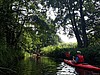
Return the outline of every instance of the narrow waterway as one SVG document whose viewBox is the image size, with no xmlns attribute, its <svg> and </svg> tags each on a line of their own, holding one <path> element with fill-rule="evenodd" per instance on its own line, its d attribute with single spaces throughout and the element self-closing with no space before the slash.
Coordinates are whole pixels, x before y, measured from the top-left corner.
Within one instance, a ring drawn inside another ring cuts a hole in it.
<svg viewBox="0 0 100 75">
<path fill-rule="evenodd" d="M 30 58 L 25 58 L 25 59 L 20 61 L 15 68 L 16 74 L 13 75 L 80 75 L 74 70 L 76 69 L 68 65 L 63 62 L 59 61 L 61 62 L 57 61 L 55 61 L 55 60 L 48 57 L 43 57 L 36 59 L 37 58 L 28 57 Z M 95 75 L 93 74 L 83 74 L 86 75 Z"/>
<path fill-rule="evenodd" d="M 66 75 L 72 75 L 72 72 L 71 71 L 75 70 L 71 67 L 67 65 L 65 66 L 64 62 L 55 61 L 55 60 L 48 57 L 43 57 L 36 59 L 31 57 L 29 58 L 25 58 L 25 59 L 20 61 L 17 65 L 15 69 L 16 69 L 16 75 L 65 75 L 65 73 L 68 73 Z M 69 68 L 68 71 L 67 70 L 68 67 Z M 66 70 L 66 72 L 63 72 L 65 71 Z M 66 68 L 65 70 L 64 67 L 65 68 Z"/>
<path fill-rule="evenodd" d="M 27 58 L 19 62 L 19 64 L 17 66 L 17 75 L 56 75 L 56 71 L 57 63 L 52 60 L 51 59 L 47 57 L 43 57 L 36 59 L 29 57 L 31 58 Z"/>
</svg>

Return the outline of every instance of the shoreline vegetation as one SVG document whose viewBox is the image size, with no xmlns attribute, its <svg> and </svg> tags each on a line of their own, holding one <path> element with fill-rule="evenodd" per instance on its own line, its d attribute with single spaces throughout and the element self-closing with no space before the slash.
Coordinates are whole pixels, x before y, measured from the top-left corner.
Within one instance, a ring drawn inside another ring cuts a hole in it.
<svg viewBox="0 0 100 75">
<path fill-rule="evenodd" d="M 72 56 L 75 56 L 76 55 L 76 51 L 78 50 L 81 51 L 85 58 L 85 62 L 90 64 L 99 66 L 100 68 L 100 63 L 99 65 L 100 61 L 100 58 L 99 60 L 100 56 L 100 46 L 98 45 L 88 46 L 90 47 L 84 48 L 78 48 L 76 43 L 71 43 L 73 44 L 61 44 L 54 46 L 49 46 L 41 49 L 42 54 L 43 54 L 50 57 L 57 58 L 66 58 L 64 54 L 66 52 L 70 51 Z"/>
<path fill-rule="evenodd" d="M 81 50 L 83 54 L 85 57 L 86 62 L 90 63 L 91 64 L 99 65 L 100 61 L 100 29 L 99 4 L 100 4 L 98 0 L 85 0 L 85 2 L 82 2 L 82 0 L 35 0 L 0 0 L 0 68 L 0 74 L 11 75 L 13 75 L 9 73 L 12 71 L 15 71 L 15 67 L 21 60 L 25 59 L 32 54 L 40 52 L 39 53 L 42 55 L 44 55 L 55 58 L 65 58 L 64 53 L 65 52 L 70 50 L 72 55 L 74 56 L 76 51 L 77 50 Z M 77 44 L 75 43 L 66 44 L 62 44 L 62 40 L 59 35 L 56 34 L 59 33 L 66 35 L 65 39 L 66 38 L 73 38 L 75 35 L 76 41 L 77 39 Z M 54 17 L 55 16 L 54 20 L 50 17 Z M 80 16 L 79 14 L 80 12 Z"/>
<path fill-rule="evenodd" d="M 80 50 L 85 57 L 85 62 L 96 66 L 99 67 L 100 67 L 100 63 L 99 65 L 100 61 L 100 58 L 99 60 L 100 56 L 100 48 L 99 44 L 97 45 L 90 46 L 87 48 L 78 48 L 76 43 L 66 44 L 67 43 L 62 43 L 58 45 L 53 45 L 55 46 L 51 45 L 43 48 L 42 47 L 40 51 L 41 53 L 40 57 L 41 56 L 46 56 L 56 59 L 60 59 L 58 58 L 64 59 L 65 57 L 64 53 L 68 51 L 71 51 L 71 55 L 74 56 L 75 56 L 77 50 Z M 17 63 L 18 62 L 23 59 L 24 59 L 24 60 L 28 58 L 26 57 L 33 57 L 31 56 L 35 54 L 33 53 L 29 53 L 26 51 L 20 52 L 20 50 L 16 50 L 16 52 L 13 51 L 15 50 L 9 49 L 8 48 L 8 52 L 7 50 L 5 56 L 2 52 L 1 55 L 2 55 L 0 61 L 2 58 L 2 61 L 0 63 L 0 70 L 2 74 L 6 71 L 10 73 L 10 74 L 12 73 L 16 73 L 16 69 L 15 71 L 14 67 Z M 13 52 L 13 56 L 12 54 Z M 35 55 L 36 57 L 36 54 Z"/>
</svg>

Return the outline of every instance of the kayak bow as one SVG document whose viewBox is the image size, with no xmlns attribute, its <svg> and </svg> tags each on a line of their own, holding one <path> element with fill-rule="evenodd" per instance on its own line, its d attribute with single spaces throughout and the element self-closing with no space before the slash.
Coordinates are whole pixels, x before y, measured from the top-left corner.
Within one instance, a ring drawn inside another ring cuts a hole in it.
<svg viewBox="0 0 100 75">
<path fill-rule="evenodd" d="M 83 63 L 79 64 L 76 64 L 74 63 L 70 60 L 68 60 L 64 59 L 64 62 L 69 65 L 77 68 L 84 69 L 92 71 L 100 72 L 100 68 L 95 66 Z"/>
</svg>

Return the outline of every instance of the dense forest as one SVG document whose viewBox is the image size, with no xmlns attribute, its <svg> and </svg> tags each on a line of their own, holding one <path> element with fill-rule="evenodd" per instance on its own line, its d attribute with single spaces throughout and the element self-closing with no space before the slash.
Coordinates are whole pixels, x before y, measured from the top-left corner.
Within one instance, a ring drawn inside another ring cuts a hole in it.
<svg viewBox="0 0 100 75">
<path fill-rule="evenodd" d="M 75 34 L 75 36 L 77 40 L 77 48 L 82 49 L 84 48 L 84 50 L 89 47 L 90 50 L 85 52 L 89 52 L 93 50 L 93 52 L 98 53 L 99 57 L 100 55 L 100 1 L 98 0 L 0 0 L 0 66 L 2 67 L 6 67 L 11 68 L 10 64 L 12 64 L 12 66 L 19 61 L 24 58 L 24 56 L 25 52 L 29 52 L 29 53 L 42 50 L 41 49 L 41 48 L 46 47 L 52 45 L 52 46 L 57 45 L 60 43 L 62 43 L 61 39 L 57 34 L 59 29 L 62 27 L 65 35 L 66 35 L 70 38 L 72 38 Z M 48 12 L 51 7 L 54 14 L 55 18 L 52 19 L 53 16 L 48 16 L 47 12 Z M 59 51 L 62 50 L 61 48 Z"/>
</svg>

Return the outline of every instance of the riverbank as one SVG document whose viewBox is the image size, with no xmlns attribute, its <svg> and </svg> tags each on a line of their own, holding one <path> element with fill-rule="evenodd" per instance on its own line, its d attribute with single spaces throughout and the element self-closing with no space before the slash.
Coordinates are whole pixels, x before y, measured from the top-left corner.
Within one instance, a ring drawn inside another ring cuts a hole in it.
<svg viewBox="0 0 100 75">
<path fill-rule="evenodd" d="M 70 51 L 72 56 L 75 56 L 76 54 L 77 49 L 78 50 L 81 51 L 85 58 L 85 62 L 90 64 L 95 65 L 100 67 L 100 63 L 99 65 L 100 61 L 100 46 L 90 46 L 87 48 L 78 48 L 75 46 L 71 45 L 70 47 L 66 46 L 68 47 L 63 47 L 59 46 L 61 47 L 57 46 L 52 46 L 42 49 L 42 53 L 47 56 L 55 58 L 65 58 L 65 54 L 64 56 L 65 52 L 66 52 Z"/>
</svg>

